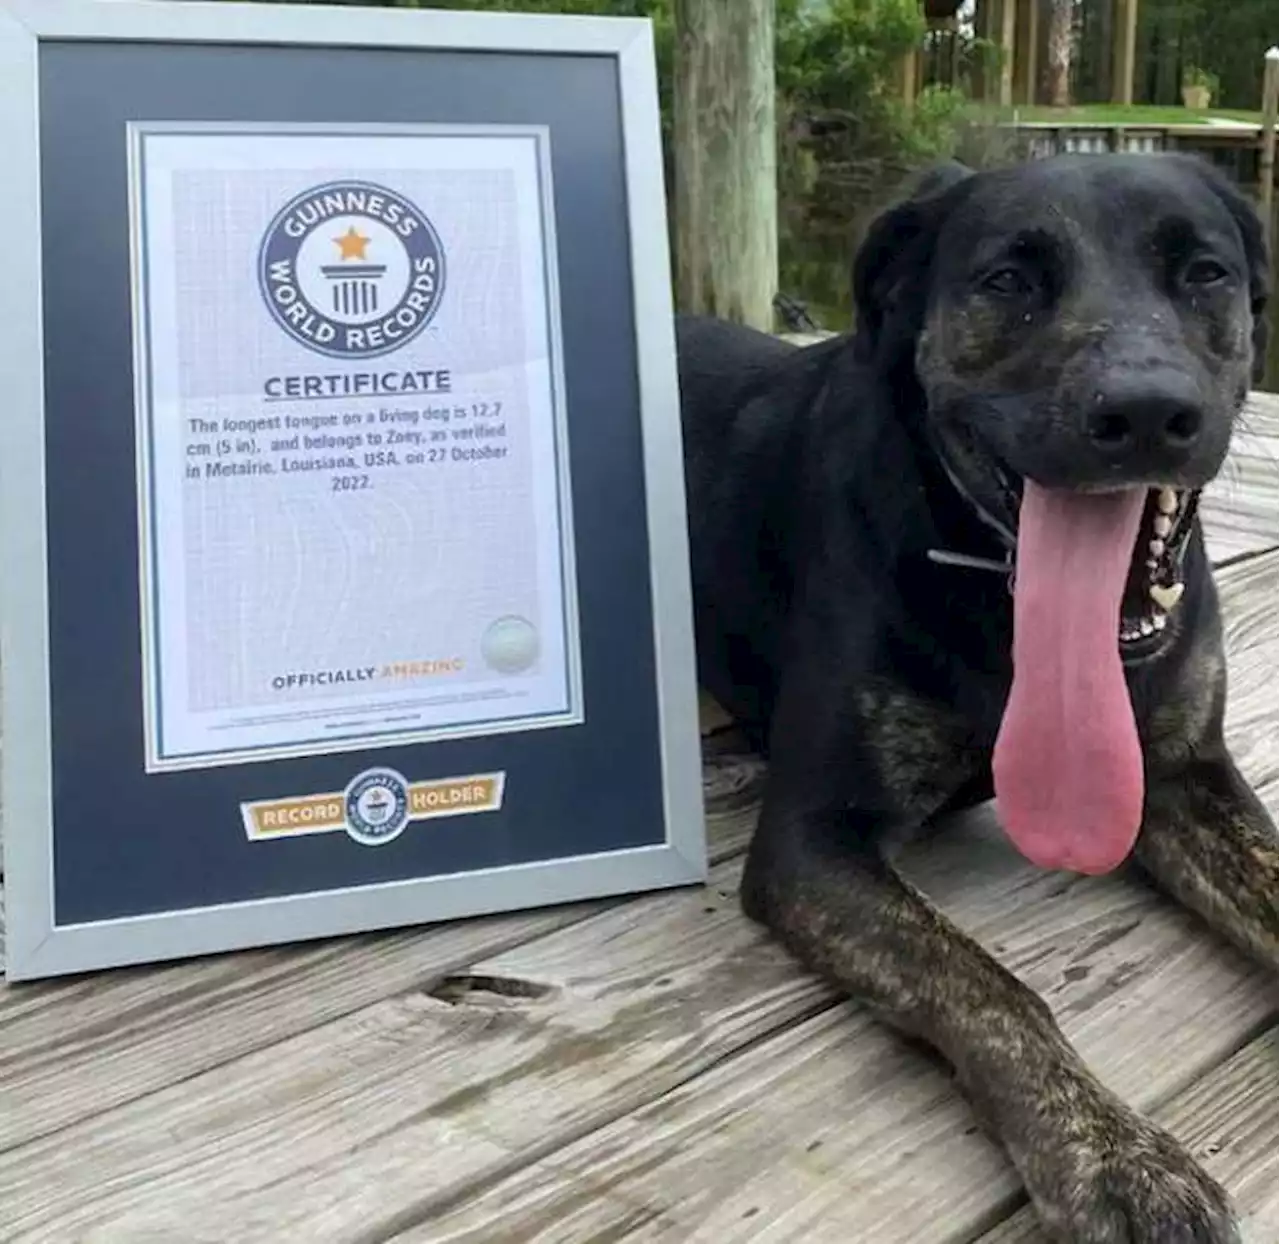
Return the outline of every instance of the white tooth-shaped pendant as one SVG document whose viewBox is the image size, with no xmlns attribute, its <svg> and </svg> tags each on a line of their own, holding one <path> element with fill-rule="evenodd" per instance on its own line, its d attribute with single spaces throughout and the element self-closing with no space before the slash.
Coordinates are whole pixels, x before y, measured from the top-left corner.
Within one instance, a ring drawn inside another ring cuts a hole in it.
<svg viewBox="0 0 1280 1244">
<path fill-rule="evenodd" d="M 1172 611 L 1181 599 L 1186 586 L 1180 581 L 1167 585 L 1152 584 L 1149 589 L 1149 596 L 1157 605 L 1167 613 Z"/>
<path fill-rule="evenodd" d="M 1159 632 L 1164 630 L 1167 624 L 1167 615 L 1161 612 L 1156 612 L 1152 620 L 1155 631 Z"/>
<path fill-rule="evenodd" d="M 1157 499 L 1157 510 L 1164 515 L 1171 515 L 1176 512 L 1178 505 L 1177 497 L 1175 491 L 1169 488 L 1160 489 Z"/>
<path fill-rule="evenodd" d="M 1171 533 L 1172 527 L 1172 521 L 1167 515 L 1161 514 L 1156 516 L 1153 522 L 1153 529 L 1156 536 L 1162 538 L 1166 537 Z"/>
<path fill-rule="evenodd" d="M 1140 624 L 1140 632 L 1143 637 L 1148 637 L 1152 635 L 1155 629 L 1154 624 L 1150 619 L 1143 618 Z"/>
<path fill-rule="evenodd" d="M 1152 557 L 1159 558 L 1165 551 L 1165 544 L 1163 540 L 1157 539 L 1149 542 L 1149 551 Z"/>
</svg>

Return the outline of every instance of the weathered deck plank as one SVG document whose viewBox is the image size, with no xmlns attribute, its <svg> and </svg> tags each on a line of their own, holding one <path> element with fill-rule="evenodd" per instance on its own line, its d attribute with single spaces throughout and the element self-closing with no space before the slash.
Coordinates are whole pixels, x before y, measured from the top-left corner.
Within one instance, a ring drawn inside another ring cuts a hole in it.
<svg viewBox="0 0 1280 1244">
<path fill-rule="evenodd" d="M 1278 688 L 1277 683 L 1277 637 L 1280 621 L 1277 615 L 1277 585 L 1280 580 L 1280 557 L 1274 552 L 1236 563 L 1217 573 L 1223 615 L 1228 668 L 1227 716 L 1232 754 L 1270 808 L 1273 818 L 1278 816 L 1277 782 L 1280 777 L 1280 758 L 1277 747 Z"/>
<path fill-rule="evenodd" d="M 878 1028 L 860 1025 L 856 1006 L 826 1013 L 757 1047 L 633 1114 L 487 1189 L 463 1205 L 405 1232 L 396 1244 L 472 1244 L 505 1238 L 562 1243 L 617 1237 L 663 1241 L 876 1240 L 878 1244 L 959 1244 L 1002 1216 L 1023 1195 L 999 1153 L 979 1136 L 946 1079 Z M 990 877 L 1021 873 L 1032 887 L 1046 878 L 1015 863 L 990 823 L 970 826 L 967 841 L 944 840 L 912 853 L 908 873 L 1049 999 L 1078 1048 L 1111 1086 L 1144 1109 L 1155 1106 L 1223 1058 L 1262 1024 L 1274 1023 L 1274 983 L 1207 938 L 1197 921 L 1148 896 L 1130 896 L 1119 879 L 1071 879 L 1057 895 L 1044 894 L 986 926 L 953 897 L 957 888 L 981 894 Z M 1255 655 L 1261 668 L 1276 669 L 1277 636 L 1258 622 L 1273 614 L 1277 556 L 1222 572 L 1223 599 L 1233 637 L 1232 680 L 1239 688 L 1242 656 Z M 1261 724 L 1262 747 L 1243 749 L 1246 733 L 1257 730 L 1247 691 L 1236 695 L 1228 741 L 1276 814 L 1274 708 Z M 1268 1211 L 1251 1188 L 1275 1180 L 1276 1152 L 1260 1141 L 1251 1152 L 1244 1192 L 1250 1209 Z M 1275 1132 L 1274 1073 L 1240 1089 Z M 1233 1039 L 1211 1050 L 1198 1043 L 1223 1036 L 1198 1027 L 1205 1016 L 1232 1029 Z M 1156 927 L 1178 927 L 1187 941 L 1141 948 Z M 1091 925 L 1099 903 L 1133 897 Z M 1274 673 L 1255 699 L 1273 706 Z M 1215 995 L 1232 978 L 1229 1002 Z"/>
<path fill-rule="evenodd" d="M 757 1244 L 784 1241 L 964 1244 L 1024 1196 L 995 1146 L 972 1131 L 972 1122 L 946 1078 L 884 1031 L 859 1025 L 855 1006 L 829 1011 L 674 1092 L 657 1103 L 477 1196 L 473 1201 L 394 1237 L 396 1244 L 482 1244 L 502 1240 L 571 1244 L 620 1239 L 667 1244 Z M 1274 1172 L 1274 1139 L 1266 1154 L 1267 1130 L 1275 1137 L 1273 1045 L 1269 1069 L 1258 1055 L 1233 1068 L 1234 1100 L 1207 1096 L 1203 1081 L 1174 1100 L 1203 1125 L 1187 1139 L 1228 1135 L 1236 1139 L 1232 1164 L 1215 1163 L 1217 1171 L 1264 1222 L 1267 1166 Z M 1138 1066 L 1126 1080 L 1135 1101 L 1148 1097 Z M 1207 1090 L 1222 1094 L 1220 1077 Z"/>
<path fill-rule="evenodd" d="M 0 1239 L 31 1241 L 315 1241 L 500 1241 L 634 1239 L 957 1241 L 995 1224 L 1022 1195 L 997 1150 L 972 1133 L 967 1111 L 938 1071 L 803 973 L 738 913 L 733 888 L 752 815 L 738 766 L 710 764 L 707 778 L 723 811 L 712 818 L 713 887 L 562 908 L 0 989 Z M 1170 1125 L 1212 1128 L 1211 1104 L 1229 1109 L 1240 1163 L 1230 1169 L 1275 1238 L 1275 1077 L 1250 1091 L 1250 1060 L 1213 1067 L 1274 1018 L 1274 987 L 1205 935 L 1190 917 L 1117 879 L 1063 879 L 1021 866 L 987 817 L 975 817 L 957 833 L 905 855 L 907 873 L 1049 998 L 1084 1052 L 1121 1093 L 1169 1113 Z M 1276 594 L 1277 538 L 1277 403 L 1256 395 L 1226 476 L 1204 500 L 1208 543 L 1214 558 L 1245 558 L 1219 575 L 1228 624 L 1230 746 L 1275 815 L 1277 809 Z"/>
<path fill-rule="evenodd" d="M 759 1039 L 830 1005 L 833 997 L 741 919 L 728 890 L 713 902 L 693 893 L 641 901 L 473 968 L 474 972 L 549 992 L 533 1000 L 464 994 L 450 1007 L 422 994 L 394 999 L 0 1157 L 0 1236 L 12 1242 L 78 1238 L 130 1241 L 181 1232 L 183 1240 L 364 1240 L 431 1214 L 507 1174 L 519 1188 L 532 1176 L 521 1168 L 547 1154 L 562 1198 L 579 1200 L 583 1168 L 614 1179 L 600 1158 L 617 1135 L 643 1133 L 646 1109 L 673 1118 L 673 1100 L 644 1105 L 684 1083 L 696 1101 L 711 1093 L 718 1112 L 740 1113 L 733 1096 L 751 1103 L 734 1128 L 686 1117 L 675 1150 L 693 1165 L 653 1175 L 658 1186 L 681 1198 L 668 1211 L 685 1230 L 683 1188 L 706 1185 L 709 1167 L 725 1177 L 711 1188 L 732 1205 L 749 1150 L 786 1170 L 815 1135 L 828 1135 L 856 1165 L 833 1172 L 817 1220 L 838 1227 L 840 1188 L 872 1177 L 856 1166 L 870 1154 L 883 1162 L 886 1127 L 900 1136 L 899 1161 L 936 1129 L 947 1153 L 921 1156 L 914 1181 L 973 1168 L 967 1116 L 942 1076 L 851 1007 L 825 1032 L 840 1053 L 826 1061 L 807 1043 L 810 1025 L 763 1046 Z M 982 886 L 960 914 L 1064 1011 L 1086 1054 L 1105 1044 L 1104 1073 L 1122 1090 L 1166 1091 L 1228 1053 L 1271 1012 L 1255 974 L 1206 939 L 1189 918 L 1118 882 L 1082 886 L 1003 870 L 1006 884 L 996 889 L 959 839 L 949 851 L 930 850 L 931 871 Z M 928 1215 L 998 1191 L 992 1210 L 1012 1204 L 1018 1189 L 992 1152 L 954 1198 L 935 1188 Z M 515 1219 L 484 1222 L 479 1239 L 533 1239 Z M 1009 856 L 999 843 L 976 844 L 990 862 Z M 655 1161 L 651 1150 L 625 1154 L 642 1172 Z M 718 1096 L 724 1076 L 738 1088 L 727 1103 Z M 979 913 L 993 898 L 1004 908 L 994 920 Z M 901 1240 L 923 1239 L 921 1219 Z M 514 1187 L 500 1182 L 492 1195 L 506 1199 Z M 423 1239 L 443 1239 L 435 1221 Z"/>
<path fill-rule="evenodd" d="M 1154 1112 L 1154 1118 L 1178 1137 L 1233 1196 L 1249 1231 L 1248 1244 L 1262 1244 L 1280 1238 L 1280 1196 L 1277 1191 L 1276 1154 L 1280 1139 L 1276 1107 L 1280 1078 L 1277 1074 L 1278 1032 L 1274 1027 Z M 1023 1208 L 979 1240 L 977 1244 L 1050 1244 L 1028 1207 Z"/>
<path fill-rule="evenodd" d="M 470 967 L 470 975 L 516 992 L 504 997 L 456 981 L 444 1000 L 421 992 L 398 996 L 0 1156 L 0 1235 L 9 1240 L 162 1238 L 182 1227 L 184 1240 L 376 1240 L 401 1227 L 410 1239 L 536 1239 L 535 1225 L 555 1220 L 557 1244 L 616 1230 L 642 1208 L 654 1239 L 718 1238 L 754 1207 L 738 1238 L 769 1238 L 770 1213 L 788 1238 L 845 1240 L 852 1222 L 886 1242 L 969 1238 L 1018 1203 L 1018 1187 L 996 1150 L 967 1132 L 968 1113 L 932 1067 L 813 981 L 739 915 L 732 891 L 736 862 L 718 868 L 715 888 L 639 899 Z M 1144 1106 L 1158 1103 L 1209 1069 L 1275 1016 L 1267 984 L 1178 909 L 1118 879 L 1066 879 L 1021 865 L 987 820 L 908 854 L 908 873 L 1049 998 L 1082 1050 L 1117 1089 Z M 1247 619 L 1264 601 L 1265 576 L 1249 562 L 1222 573 L 1223 594 L 1238 643 L 1275 663 L 1275 635 Z M 933 1230 L 937 1219 L 957 1224 L 954 1237 Z M 820 1163 L 806 1148 L 823 1138 Z"/>
<path fill-rule="evenodd" d="M 203 1220 L 219 1224 L 211 1236 L 194 1227 L 187 1239 L 287 1239 L 287 1221 L 299 1214 L 309 1240 L 357 1238 L 366 1225 L 402 1207 L 405 1187 L 390 1188 L 385 1171 L 369 1180 L 364 1160 L 383 1165 L 383 1147 L 405 1145 L 403 1183 L 416 1190 L 447 1188 L 452 1179 L 503 1166 L 515 1151 L 573 1127 L 586 1099 L 608 1110 L 584 1078 L 594 1063 L 613 1059 L 622 1110 L 636 1103 L 620 1081 L 629 1078 L 667 1088 L 825 999 L 786 965 L 751 953 L 765 939 L 741 925 L 731 900 L 713 892 L 644 898 L 606 913 L 582 937 L 542 939 L 536 952 L 560 968 L 512 978 L 505 961 L 475 964 L 471 972 L 522 982 L 527 998 L 465 992 L 456 1006 L 424 993 L 403 994 L 0 1157 L 0 1239 L 36 1241 L 92 1230 L 120 1240 L 145 1227 L 160 1231 Z M 716 1006 L 704 987 L 714 971 L 731 977 L 721 993 L 774 991 L 773 1003 L 755 1011 Z M 295 1179 L 309 1187 L 302 1199 L 282 1185 Z M 56 1205 L 46 1195 L 51 1178 L 61 1187 Z M 158 1161 L 155 1135 L 169 1138 Z M 330 1162 L 337 1181 L 317 1175 Z M 512 1110 L 511 1096 L 529 1110 Z M 734 866 L 718 869 L 723 882 Z"/>
<path fill-rule="evenodd" d="M 1208 551 L 1215 564 L 1276 546 L 1280 519 L 1280 489 L 1277 478 L 1280 467 L 1280 400 L 1277 395 L 1256 393 L 1251 396 L 1236 431 L 1230 456 L 1221 476 L 1206 489 L 1201 503 Z"/>
<path fill-rule="evenodd" d="M 531 939 L 565 927 L 626 899 L 570 905 L 403 931 L 42 982 L 0 990 L 0 1150 L 54 1133 L 59 1129 L 406 992 L 429 990 L 451 973 Z M 752 818 L 735 808 L 725 785 L 712 770 L 708 796 L 729 807 L 708 815 L 711 858 L 730 858 L 743 848 Z"/>
</svg>

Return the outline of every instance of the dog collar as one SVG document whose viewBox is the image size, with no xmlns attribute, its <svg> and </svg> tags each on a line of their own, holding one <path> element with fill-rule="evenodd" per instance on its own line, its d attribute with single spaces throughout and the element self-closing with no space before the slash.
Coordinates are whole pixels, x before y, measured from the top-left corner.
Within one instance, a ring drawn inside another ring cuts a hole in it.
<svg viewBox="0 0 1280 1244">
<path fill-rule="evenodd" d="M 1010 594 L 1014 591 L 1016 534 L 978 502 L 961 481 L 942 447 L 939 443 L 937 449 L 939 460 L 954 488 L 980 521 L 995 533 L 1005 547 L 1004 560 L 998 560 L 945 549 L 931 548 L 926 551 L 928 559 L 937 564 L 1004 574 Z M 1175 580 L 1181 581 L 1181 573 L 1202 490 L 1189 491 L 1178 530 L 1168 544 L 1169 562 Z"/>
<path fill-rule="evenodd" d="M 1004 561 L 943 549 L 933 548 L 927 549 L 927 557 L 934 563 L 1009 575 L 1009 585 L 1012 592 L 1016 533 L 977 501 L 962 482 L 952 464 L 940 438 L 932 437 L 938 458 L 953 487 L 977 518 L 998 536 L 1005 549 Z"/>
</svg>

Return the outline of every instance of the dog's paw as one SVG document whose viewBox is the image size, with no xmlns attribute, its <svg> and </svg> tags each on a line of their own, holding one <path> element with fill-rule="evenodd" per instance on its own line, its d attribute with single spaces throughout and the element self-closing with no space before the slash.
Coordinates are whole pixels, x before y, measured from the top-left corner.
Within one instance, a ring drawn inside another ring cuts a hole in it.
<svg viewBox="0 0 1280 1244">
<path fill-rule="evenodd" d="M 1227 1194 L 1169 1135 L 1131 1116 L 1100 1129 L 1087 1141 L 1077 1136 L 1057 1153 L 1044 1155 L 1048 1188 L 1032 1189 L 1032 1196 L 1043 1222 L 1062 1244 L 1245 1244 L 1244 1235 Z"/>
</svg>

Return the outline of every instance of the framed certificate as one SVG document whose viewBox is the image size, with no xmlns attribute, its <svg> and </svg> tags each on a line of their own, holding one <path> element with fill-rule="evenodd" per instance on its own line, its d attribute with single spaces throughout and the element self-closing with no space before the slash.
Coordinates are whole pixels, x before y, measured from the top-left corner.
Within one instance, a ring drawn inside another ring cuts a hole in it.
<svg viewBox="0 0 1280 1244">
<path fill-rule="evenodd" d="M 16 979 L 431 921 L 702 880 L 705 862 L 678 410 L 654 64 L 647 21 L 116 0 L 0 0 L 0 132 L 14 177 L 0 217 L 14 246 L 0 291 L 0 367 L 10 391 L 0 431 L 4 848 L 10 978 Z"/>
</svg>

